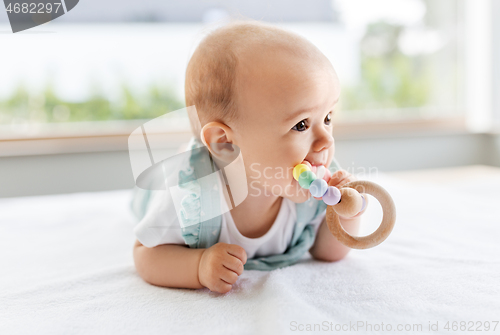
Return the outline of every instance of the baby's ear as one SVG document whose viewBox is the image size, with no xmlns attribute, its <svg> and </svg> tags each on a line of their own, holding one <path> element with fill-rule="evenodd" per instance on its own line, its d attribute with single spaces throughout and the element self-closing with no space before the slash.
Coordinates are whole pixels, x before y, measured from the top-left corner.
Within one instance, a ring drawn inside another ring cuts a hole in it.
<svg viewBox="0 0 500 335">
<path fill-rule="evenodd" d="M 201 137 L 202 141 L 208 149 L 219 167 L 225 166 L 233 161 L 239 153 L 239 149 L 231 142 L 232 134 L 232 130 L 227 126 L 219 122 L 209 122 L 201 129 Z"/>
</svg>

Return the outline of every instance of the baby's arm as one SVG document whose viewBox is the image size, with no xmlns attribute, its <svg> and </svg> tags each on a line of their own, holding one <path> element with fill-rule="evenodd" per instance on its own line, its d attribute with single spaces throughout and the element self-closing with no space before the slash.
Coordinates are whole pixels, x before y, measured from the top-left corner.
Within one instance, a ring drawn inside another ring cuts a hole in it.
<svg viewBox="0 0 500 335">
<path fill-rule="evenodd" d="M 317 232 L 315 242 L 309 251 L 314 258 L 321 260 L 330 262 L 337 261 L 345 257 L 351 249 L 339 242 L 335 236 L 330 231 L 326 222 L 326 217 L 322 222 Z M 350 234 L 354 236 L 358 235 L 361 217 L 357 216 L 363 213 L 360 213 L 352 218 L 346 218 L 340 217 L 340 222 L 343 228 Z"/>
<path fill-rule="evenodd" d="M 198 272 L 199 262 L 205 249 L 191 249 L 185 246 L 173 244 L 165 244 L 150 248 L 144 246 L 138 241 L 135 242 L 133 253 L 136 268 L 140 276 L 148 283 L 159 286 L 185 288 L 193 288 L 195 289 L 203 287 L 198 280 Z"/>
<path fill-rule="evenodd" d="M 242 247 L 232 244 L 218 243 L 207 249 L 193 249 L 183 245 L 165 244 L 150 248 L 144 246 L 137 240 L 133 252 L 135 266 L 140 276 L 148 283 L 159 286 L 196 289 L 206 287 L 215 292 L 225 293 L 231 290 L 232 286 L 236 281 L 243 271 L 243 266 L 246 262 L 246 252 Z"/>
</svg>

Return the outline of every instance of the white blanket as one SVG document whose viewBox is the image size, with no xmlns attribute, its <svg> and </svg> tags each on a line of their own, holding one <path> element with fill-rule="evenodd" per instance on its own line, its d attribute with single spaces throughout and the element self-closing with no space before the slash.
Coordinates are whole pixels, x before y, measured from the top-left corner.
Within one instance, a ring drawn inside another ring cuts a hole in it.
<svg viewBox="0 0 500 335">
<path fill-rule="evenodd" d="M 315 261 L 308 254 L 299 264 L 270 272 L 244 271 L 230 292 L 224 295 L 211 292 L 207 289 L 193 290 L 156 287 L 145 283 L 135 271 L 132 254 L 134 220 L 128 209 L 130 190 L 107 192 L 0 199 L 0 334 L 286 334 L 309 330 L 315 333 L 337 332 L 359 334 L 372 331 L 396 334 L 398 329 L 429 332 L 429 323 L 442 334 L 463 333 L 460 322 L 464 321 L 467 329 L 486 329 L 485 321 L 489 321 L 490 333 L 500 317 L 500 175 L 497 171 L 487 178 L 457 179 L 440 184 L 423 180 L 414 183 L 384 174 L 372 179 L 390 192 L 397 206 L 397 224 L 387 240 L 373 249 L 351 251 L 345 259 L 334 263 Z M 373 197 L 363 221 L 363 233 L 371 233 L 380 222 L 381 212 Z M 496 333 L 500 332 L 500 325 L 496 325 Z"/>
</svg>

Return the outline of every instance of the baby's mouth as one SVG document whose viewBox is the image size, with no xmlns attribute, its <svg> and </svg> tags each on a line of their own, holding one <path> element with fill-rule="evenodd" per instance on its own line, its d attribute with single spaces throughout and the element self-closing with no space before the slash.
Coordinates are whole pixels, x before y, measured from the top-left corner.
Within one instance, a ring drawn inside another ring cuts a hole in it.
<svg viewBox="0 0 500 335">
<path fill-rule="evenodd" d="M 314 163 L 309 161 L 305 159 L 302 163 L 303 164 L 305 164 L 305 162 L 309 163 L 305 165 L 310 165 L 311 169 L 312 172 L 315 173 L 317 172 L 317 168 L 320 166 L 322 166 L 326 167 L 325 164 L 321 163 Z"/>
</svg>

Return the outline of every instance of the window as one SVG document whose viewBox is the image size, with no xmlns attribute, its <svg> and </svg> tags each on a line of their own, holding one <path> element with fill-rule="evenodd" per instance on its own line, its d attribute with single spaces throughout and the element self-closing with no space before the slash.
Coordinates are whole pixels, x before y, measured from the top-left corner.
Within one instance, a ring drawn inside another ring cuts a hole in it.
<svg viewBox="0 0 500 335">
<path fill-rule="evenodd" d="M 184 107 L 183 90 L 185 68 L 191 52 L 209 24 L 230 16 L 241 16 L 269 21 L 303 35 L 319 47 L 332 62 L 341 80 L 342 90 L 337 121 L 353 122 L 384 121 L 460 116 L 464 114 L 464 0 L 370 0 L 296 1 L 269 3 L 265 1 L 236 1 L 224 2 L 193 0 L 182 2 L 160 2 L 153 4 L 128 3 L 117 11 L 95 9 L 102 4 L 83 1 L 68 15 L 32 30 L 2 37 L 3 52 L 0 67 L 0 133 L 21 136 L 29 136 L 55 124 L 61 125 L 79 123 L 83 126 L 95 121 L 105 121 L 109 124 L 121 124 L 127 120 L 150 119 L 174 110 Z M 8 30 L 6 17 L 0 16 L 4 31 Z"/>
</svg>

